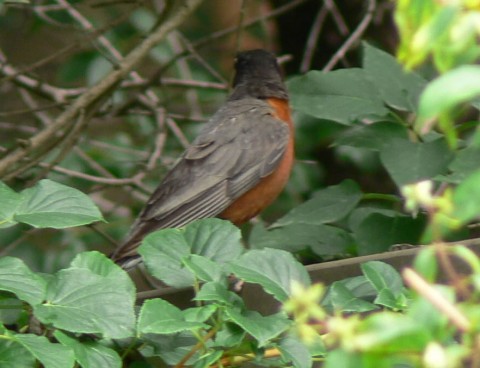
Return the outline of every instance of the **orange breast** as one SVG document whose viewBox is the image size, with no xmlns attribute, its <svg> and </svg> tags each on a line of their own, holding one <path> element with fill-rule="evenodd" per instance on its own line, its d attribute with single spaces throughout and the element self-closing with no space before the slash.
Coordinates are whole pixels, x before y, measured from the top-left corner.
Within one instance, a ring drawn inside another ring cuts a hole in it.
<svg viewBox="0 0 480 368">
<path fill-rule="evenodd" d="M 266 101 L 273 107 L 275 112 L 274 116 L 287 124 L 290 129 L 290 137 L 287 148 L 281 161 L 276 170 L 266 177 L 261 180 L 256 186 L 242 195 L 217 217 L 229 220 L 235 224 L 242 224 L 259 213 L 274 201 L 283 189 L 288 181 L 294 160 L 294 127 L 291 119 L 288 101 L 276 98 L 271 98 Z"/>
</svg>

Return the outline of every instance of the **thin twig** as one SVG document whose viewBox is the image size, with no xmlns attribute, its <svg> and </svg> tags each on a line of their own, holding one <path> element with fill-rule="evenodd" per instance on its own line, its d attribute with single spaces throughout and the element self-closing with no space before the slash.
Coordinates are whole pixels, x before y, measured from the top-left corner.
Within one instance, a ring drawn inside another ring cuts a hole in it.
<svg viewBox="0 0 480 368">
<path fill-rule="evenodd" d="M 318 43 L 318 39 L 325 19 L 327 14 L 327 8 L 325 6 L 321 6 L 313 23 L 306 43 L 305 50 L 302 61 L 300 67 L 300 72 L 304 73 L 310 70 L 311 64 L 316 47 Z"/>
<path fill-rule="evenodd" d="M 369 0 L 367 10 L 365 16 L 355 30 L 340 48 L 336 52 L 322 70 L 325 72 L 329 71 L 337 64 L 339 60 L 343 59 L 345 55 L 350 49 L 355 42 L 357 42 L 366 30 L 371 22 L 373 17 L 376 5 L 376 0 Z"/>
</svg>

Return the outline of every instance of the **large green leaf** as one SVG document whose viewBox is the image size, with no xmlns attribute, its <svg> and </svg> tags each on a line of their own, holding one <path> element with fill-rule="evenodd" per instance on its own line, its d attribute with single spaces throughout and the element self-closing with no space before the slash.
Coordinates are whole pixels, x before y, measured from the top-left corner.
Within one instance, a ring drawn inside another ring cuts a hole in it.
<svg viewBox="0 0 480 368">
<path fill-rule="evenodd" d="M 420 238 L 423 232 L 425 225 L 425 220 L 421 218 L 414 219 L 406 216 L 388 216 L 378 213 L 372 213 L 364 218 L 364 219 L 357 227 L 354 232 L 354 237 L 357 241 L 359 245 L 358 252 L 361 255 L 378 253 L 387 251 L 392 245 L 399 244 L 418 244 Z"/>
<path fill-rule="evenodd" d="M 301 223 L 315 225 L 330 223 L 344 218 L 358 203 L 362 197 L 362 193 L 356 183 L 351 180 L 346 180 L 338 184 L 319 191 L 310 199 L 295 208 L 274 223 L 271 227 L 279 227 L 295 223 Z"/>
<path fill-rule="evenodd" d="M 76 189 L 45 179 L 37 183 L 34 187 L 23 190 L 20 194 L 16 194 L 2 183 L 0 187 L 0 198 L 5 205 L 0 211 L 0 226 L 5 224 L 10 225 L 20 222 L 39 228 L 49 227 L 54 228 L 63 228 L 83 225 L 103 220 L 101 213 L 89 197 Z"/>
<path fill-rule="evenodd" d="M 236 258 L 244 251 L 241 241 L 241 234 L 239 229 L 227 221 L 209 218 L 200 220 L 179 229 L 163 229 L 148 235 L 144 240 L 139 248 L 139 252 L 142 256 L 147 267 L 152 275 L 170 285 L 176 287 L 192 286 L 194 282 L 195 265 L 190 257 L 191 254 L 195 254 L 220 264 Z M 216 277 L 212 274 L 209 276 L 204 274 L 199 276 L 206 277 Z M 185 266 L 184 261 L 188 264 L 192 269 Z"/>
<path fill-rule="evenodd" d="M 34 307 L 35 316 L 43 323 L 51 324 L 58 328 L 78 333 L 98 333 L 110 338 L 122 338 L 134 336 L 135 316 L 134 312 L 135 288 L 131 280 L 125 272 L 103 255 L 97 252 L 80 253 L 73 261 L 71 267 L 59 271 L 49 283 L 47 291 L 46 302 Z"/>
<path fill-rule="evenodd" d="M 105 368 L 122 368 L 122 360 L 116 351 L 105 346 L 97 342 L 89 341 L 85 342 L 81 342 L 67 335 L 59 330 L 54 332 L 55 338 L 63 345 L 73 350 L 76 361 L 80 364 L 82 368 L 96 368 L 100 367 Z"/>
<path fill-rule="evenodd" d="M 338 70 L 327 73 L 312 70 L 303 76 L 292 78 L 288 83 L 288 87 L 291 94 L 291 102 L 294 109 L 300 112 L 320 118 L 348 125 L 357 120 L 371 115 L 384 116 L 389 112 L 384 105 L 380 95 L 372 82 L 368 80 L 366 72 L 361 69 L 352 68 Z"/>
<path fill-rule="evenodd" d="M 265 291 L 271 294 L 278 300 L 284 302 L 290 294 L 292 282 L 296 282 L 305 286 L 310 285 L 310 279 L 306 270 L 290 253 L 280 250 L 266 248 L 262 250 L 252 250 L 246 253 L 236 260 L 231 262 L 230 265 L 233 272 L 239 278 L 251 283 L 256 283 L 261 285 Z"/>
<path fill-rule="evenodd" d="M 429 179 L 446 172 L 449 164 L 453 160 L 453 155 L 444 141 L 439 139 L 431 142 L 421 143 L 416 143 L 406 140 L 397 139 L 392 141 L 389 145 L 382 148 L 380 157 L 387 171 L 398 186 L 414 183 L 422 180 Z"/>
<path fill-rule="evenodd" d="M 416 108 L 420 94 L 426 84 L 425 80 L 417 74 L 413 72 L 406 72 L 393 56 L 364 42 L 363 47 L 364 55 L 363 66 L 368 75 L 368 77 L 373 83 L 380 93 L 382 98 L 386 104 L 398 110 L 407 111 L 416 111 Z"/>
<path fill-rule="evenodd" d="M 295 225 L 295 223 L 286 226 L 269 230 L 265 229 L 262 224 L 256 224 L 253 229 L 250 236 L 249 243 L 252 248 L 273 248 L 286 250 L 292 252 L 303 250 L 307 248 L 311 250 L 316 254 L 320 256 L 330 256 L 345 253 L 348 247 L 353 244 L 353 240 L 350 234 L 345 230 L 341 228 L 328 225 L 313 225 L 300 223 Z"/>
<path fill-rule="evenodd" d="M 230 308 L 226 308 L 225 311 L 232 321 L 241 327 L 258 341 L 260 347 L 266 344 L 272 339 L 288 329 L 292 323 L 285 314 L 281 313 L 268 316 L 263 316 L 254 311 L 249 311 L 239 312 L 238 310 Z"/>
<path fill-rule="evenodd" d="M 400 138 L 407 139 L 408 137 L 408 133 L 406 127 L 390 121 L 380 122 L 372 124 L 364 124 L 353 126 L 340 135 L 335 141 L 335 145 L 345 145 L 360 148 L 364 148 L 377 151 L 381 150 L 384 146 L 388 145 L 392 140 Z"/>
<path fill-rule="evenodd" d="M 11 257 L 0 258 L 0 290 L 8 291 L 15 294 L 19 299 L 23 300 L 32 305 L 39 304 L 45 299 L 46 289 L 46 283 L 43 278 L 33 272 L 19 259 Z"/>
<path fill-rule="evenodd" d="M 178 308 L 164 300 L 160 299 L 151 299 L 144 303 L 140 312 L 138 323 L 138 332 L 144 334 L 150 333 L 163 334 L 171 334 L 203 328 L 208 328 L 209 326 L 199 321 L 186 320 L 184 313 Z"/>
<path fill-rule="evenodd" d="M 29 334 L 14 334 L 8 333 L 9 337 L 25 348 L 29 353 L 42 363 L 45 368 L 68 368 L 74 366 L 74 355 L 72 350 L 60 344 L 50 342 L 46 337 Z"/>
</svg>

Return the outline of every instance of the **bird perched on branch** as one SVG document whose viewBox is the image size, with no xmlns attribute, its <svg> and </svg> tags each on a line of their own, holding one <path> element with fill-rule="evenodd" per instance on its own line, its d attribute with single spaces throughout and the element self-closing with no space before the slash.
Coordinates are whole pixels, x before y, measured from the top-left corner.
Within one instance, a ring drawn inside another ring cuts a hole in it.
<svg viewBox="0 0 480 368">
<path fill-rule="evenodd" d="M 164 228 L 180 227 L 200 218 L 216 217 L 228 220 L 238 225 L 254 217 L 275 200 L 287 183 L 294 160 L 294 127 L 291 119 L 287 92 L 275 57 L 272 53 L 259 49 L 239 53 L 235 62 L 235 73 L 232 92 L 225 103 L 212 117 L 153 193 L 133 225 L 125 241 L 114 251 L 111 258 L 121 265 L 134 258 L 138 258 L 136 250 L 143 238 L 152 231 Z"/>
</svg>

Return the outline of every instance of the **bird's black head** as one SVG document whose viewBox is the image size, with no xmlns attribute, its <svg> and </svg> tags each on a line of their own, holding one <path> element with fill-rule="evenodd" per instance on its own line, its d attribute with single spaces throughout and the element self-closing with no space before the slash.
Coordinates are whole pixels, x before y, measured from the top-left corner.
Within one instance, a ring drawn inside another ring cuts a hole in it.
<svg viewBox="0 0 480 368">
<path fill-rule="evenodd" d="M 230 99 L 237 99 L 247 97 L 263 98 L 274 97 L 283 98 L 287 99 L 288 97 L 285 87 L 283 83 L 281 73 L 275 55 L 267 50 L 260 49 L 239 52 L 235 60 L 235 68 L 236 72 L 233 83 L 235 89 Z"/>
</svg>

